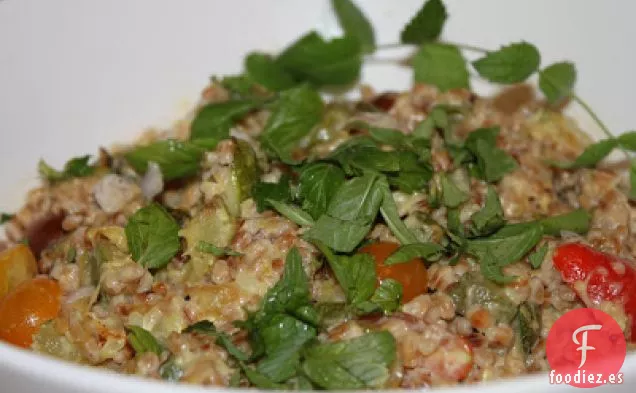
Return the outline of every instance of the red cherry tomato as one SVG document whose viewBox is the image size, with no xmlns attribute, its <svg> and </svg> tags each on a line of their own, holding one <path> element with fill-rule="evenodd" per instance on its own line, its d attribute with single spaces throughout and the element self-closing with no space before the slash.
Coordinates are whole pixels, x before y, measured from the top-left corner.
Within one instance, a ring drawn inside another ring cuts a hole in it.
<svg viewBox="0 0 636 393">
<path fill-rule="evenodd" d="M 608 254 L 597 251 L 590 247 L 579 243 L 570 243 L 559 246 L 556 250 L 553 259 L 554 266 L 560 272 L 563 279 L 589 307 L 599 307 L 601 303 L 607 301 L 621 304 L 629 320 L 631 328 L 631 341 L 636 343 L 636 271 L 632 266 L 630 262 Z"/>
<path fill-rule="evenodd" d="M 428 284 L 426 267 L 423 261 L 419 258 L 415 258 L 407 262 L 387 266 L 383 263 L 388 257 L 399 248 L 399 245 L 391 242 L 378 242 L 362 247 L 359 252 L 370 254 L 374 257 L 376 264 L 376 272 L 378 280 L 378 286 L 385 278 L 391 278 L 401 283 L 403 288 L 403 293 L 402 302 L 405 303 L 419 295 L 427 292 Z"/>
</svg>

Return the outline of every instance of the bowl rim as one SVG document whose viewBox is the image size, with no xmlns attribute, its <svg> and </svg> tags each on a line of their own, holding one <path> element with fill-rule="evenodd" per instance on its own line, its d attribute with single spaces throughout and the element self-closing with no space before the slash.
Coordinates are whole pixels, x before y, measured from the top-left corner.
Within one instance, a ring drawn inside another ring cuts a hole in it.
<svg viewBox="0 0 636 393">
<path fill-rule="evenodd" d="M 215 391 L 220 392 L 237 391 L 246 391 L 246 389 L 197 385 L 191 385 L 184 383 L 173 383 L 132 375 L 118 373 L 107 369 L 74 363 L 24 349 L 0 342 L 0 351 L 1 367 L 20 378 L 40 379 L 47 384 L 51 383 L 68 387 L 72 387 L 81 391 L 108 391 L 113 393 L 128 392 L 179 393 L 199 393 Z M 520 384 L 531 385 L 537 389 L 556 388 L 561 385 L 550 385 L 547 371 L 537 374 L 531 374 L 513 378 L 507 378 L 470 384 L 455 385 L 436 389 L 441 391 L 454 392 L 479 391 L 493 393 L 509 393 L 511 388 L 519 387 Z M 636 369 L 636 353 L 628 353 L 620 372 Z M 383 391 L 395 393 L 404 392 L 404 389 L 391 389 Z"/>
</svg>

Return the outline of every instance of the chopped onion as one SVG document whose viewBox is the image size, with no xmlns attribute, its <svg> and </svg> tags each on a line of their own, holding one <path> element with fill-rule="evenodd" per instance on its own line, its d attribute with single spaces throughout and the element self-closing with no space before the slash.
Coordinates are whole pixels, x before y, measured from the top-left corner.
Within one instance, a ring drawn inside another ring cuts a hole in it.
<svg viewBox="0 0 636 393">
<path fill-rule="evenodd" d="M 143 194 L 146 199 L 151 200 L 156 196 L 162 192 L 164 187 L 164 183 L 162 174 L 161 170 L 159 166 L 156 162 L 150 162 L 148 164 L 147 170 L 141 181 L 140 185 Z"/>
</svg>

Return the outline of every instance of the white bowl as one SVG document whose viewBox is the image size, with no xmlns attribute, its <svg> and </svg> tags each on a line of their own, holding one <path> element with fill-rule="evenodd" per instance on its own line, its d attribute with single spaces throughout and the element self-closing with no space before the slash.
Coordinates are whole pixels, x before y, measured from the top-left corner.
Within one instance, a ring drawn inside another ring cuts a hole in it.
<svg viewBox="0 0 636 393">
<path fill-rule="evenodd" d="M 339 33 L 327 1 L 264 0 L 133 0 L 80 0 L 36 1 L 0 0 L 0 128 L 4 142 L 0 143 L 0 172 L 4 186 L 0 195 L 0 211 L 13 211 L 19 206 L 27 188 L 36 184 L 35 166 L 40 157 L 58 166 L 71 156 L 96 152 L 98 146 L 131 139 L 147 126 L 168 126 L 192 106 L 209 76 L 240 72 L 243 55 L 251 50 L 278 50 L 311 28 L 327 34 Z M 629 42 L 636 34 L 636 26 L 633 22 L 636 3 L 628 0 L 601 1 L 553 0 L 516 1 L 496 0 L 467 1 L 446 0 L 451 16 L 445 30 L 446 39 L 491 48 L 524 38 L 540 47 L 544 65 L 564 58 L 576 62 L 579 73 L 578 91 L 617 134 L 636 125 L 632 107 L 636 100 L 635 76 L 636 56 Z M 0 392 L 8 392 L 179 393 L 218 390 L 154 382 L 78 366 L 50 359 L 0 343 Z M 396 43 L 400 29 L 421 4 L 423 0 L 360 0 L 375 25 L 379 43 Z M 565 391 L 568 386 L 550 386 L 546 374 L 455 389 L 448 391 L 507 392 Z M 407 89 L 411 74 L 384 63 L 366 67 L 363 79 L 380 89 Z M 625 382 L 612 391 L 633 391 L 636 387 L 636 356 L 629 355 L 624 365 Z M 580 122 L 592 132 L 596 130 L 584 115 Z M 391 51 L 378 57 L 391 57 Z"/>
</svg>

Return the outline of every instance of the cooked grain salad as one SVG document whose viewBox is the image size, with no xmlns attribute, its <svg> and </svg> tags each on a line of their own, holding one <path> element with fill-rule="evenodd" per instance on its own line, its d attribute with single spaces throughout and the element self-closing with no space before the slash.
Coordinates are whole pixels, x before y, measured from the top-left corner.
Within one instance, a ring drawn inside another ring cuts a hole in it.
<svg viewBox="0 0 636 393">
<path fill-rule="evenodd" d="M 257 52 L 247 55 L 243 74 L 212 78 L 193 113 L 170 129 L 146 132 L 135 144 L 72 159 L 59 171 L 40 161 L 41 187 L 30 191 L 21 210 L 2 216 L 8 240 L 0 244 L 0 339 L 69 361 L 167 381 L 220 386 L 295 389 L 411 388 L 473 383 L 549 370 L 544 347 L 550 326 L 565 312 L 582 307 L 596 307 L 614 316 L 629 341 L 636 341 L 636 212 L 636 166 L 603 161 L 615 149 L 628 153 L 636 149 L 636 132 L 613 137 L 574 90 L 576 68 L 569 61 L 542 66 L 538 49 L 523 41 L 491 51 L 438 39 L 448 14 L 440 0 L 428 0 L 401 33 L 401 45 L 415 49 L 405 63 L 414 68 L 414 84 L 410 91 L 377 93 L 368 86 L 357 86 L 361 98 L 353 101 L 320 92 L 355 88 L 362 63 L 378 49 L 371 24 L 350 0 L 331 1 L 344 36 L 328 40 L 311 31 L 276 56 Z M 584 106 L 608 134 L 596 144 L 560 111 L 572 100 Z M 478 76 L 503 87 L 498 95 L 484 98 L 470 91 L 469 69 Z M 537 73 L 540 95 L 524 81 Z M 469 64 L 463 56 L 469 51 L 481 57 Z"/>
</svg>

